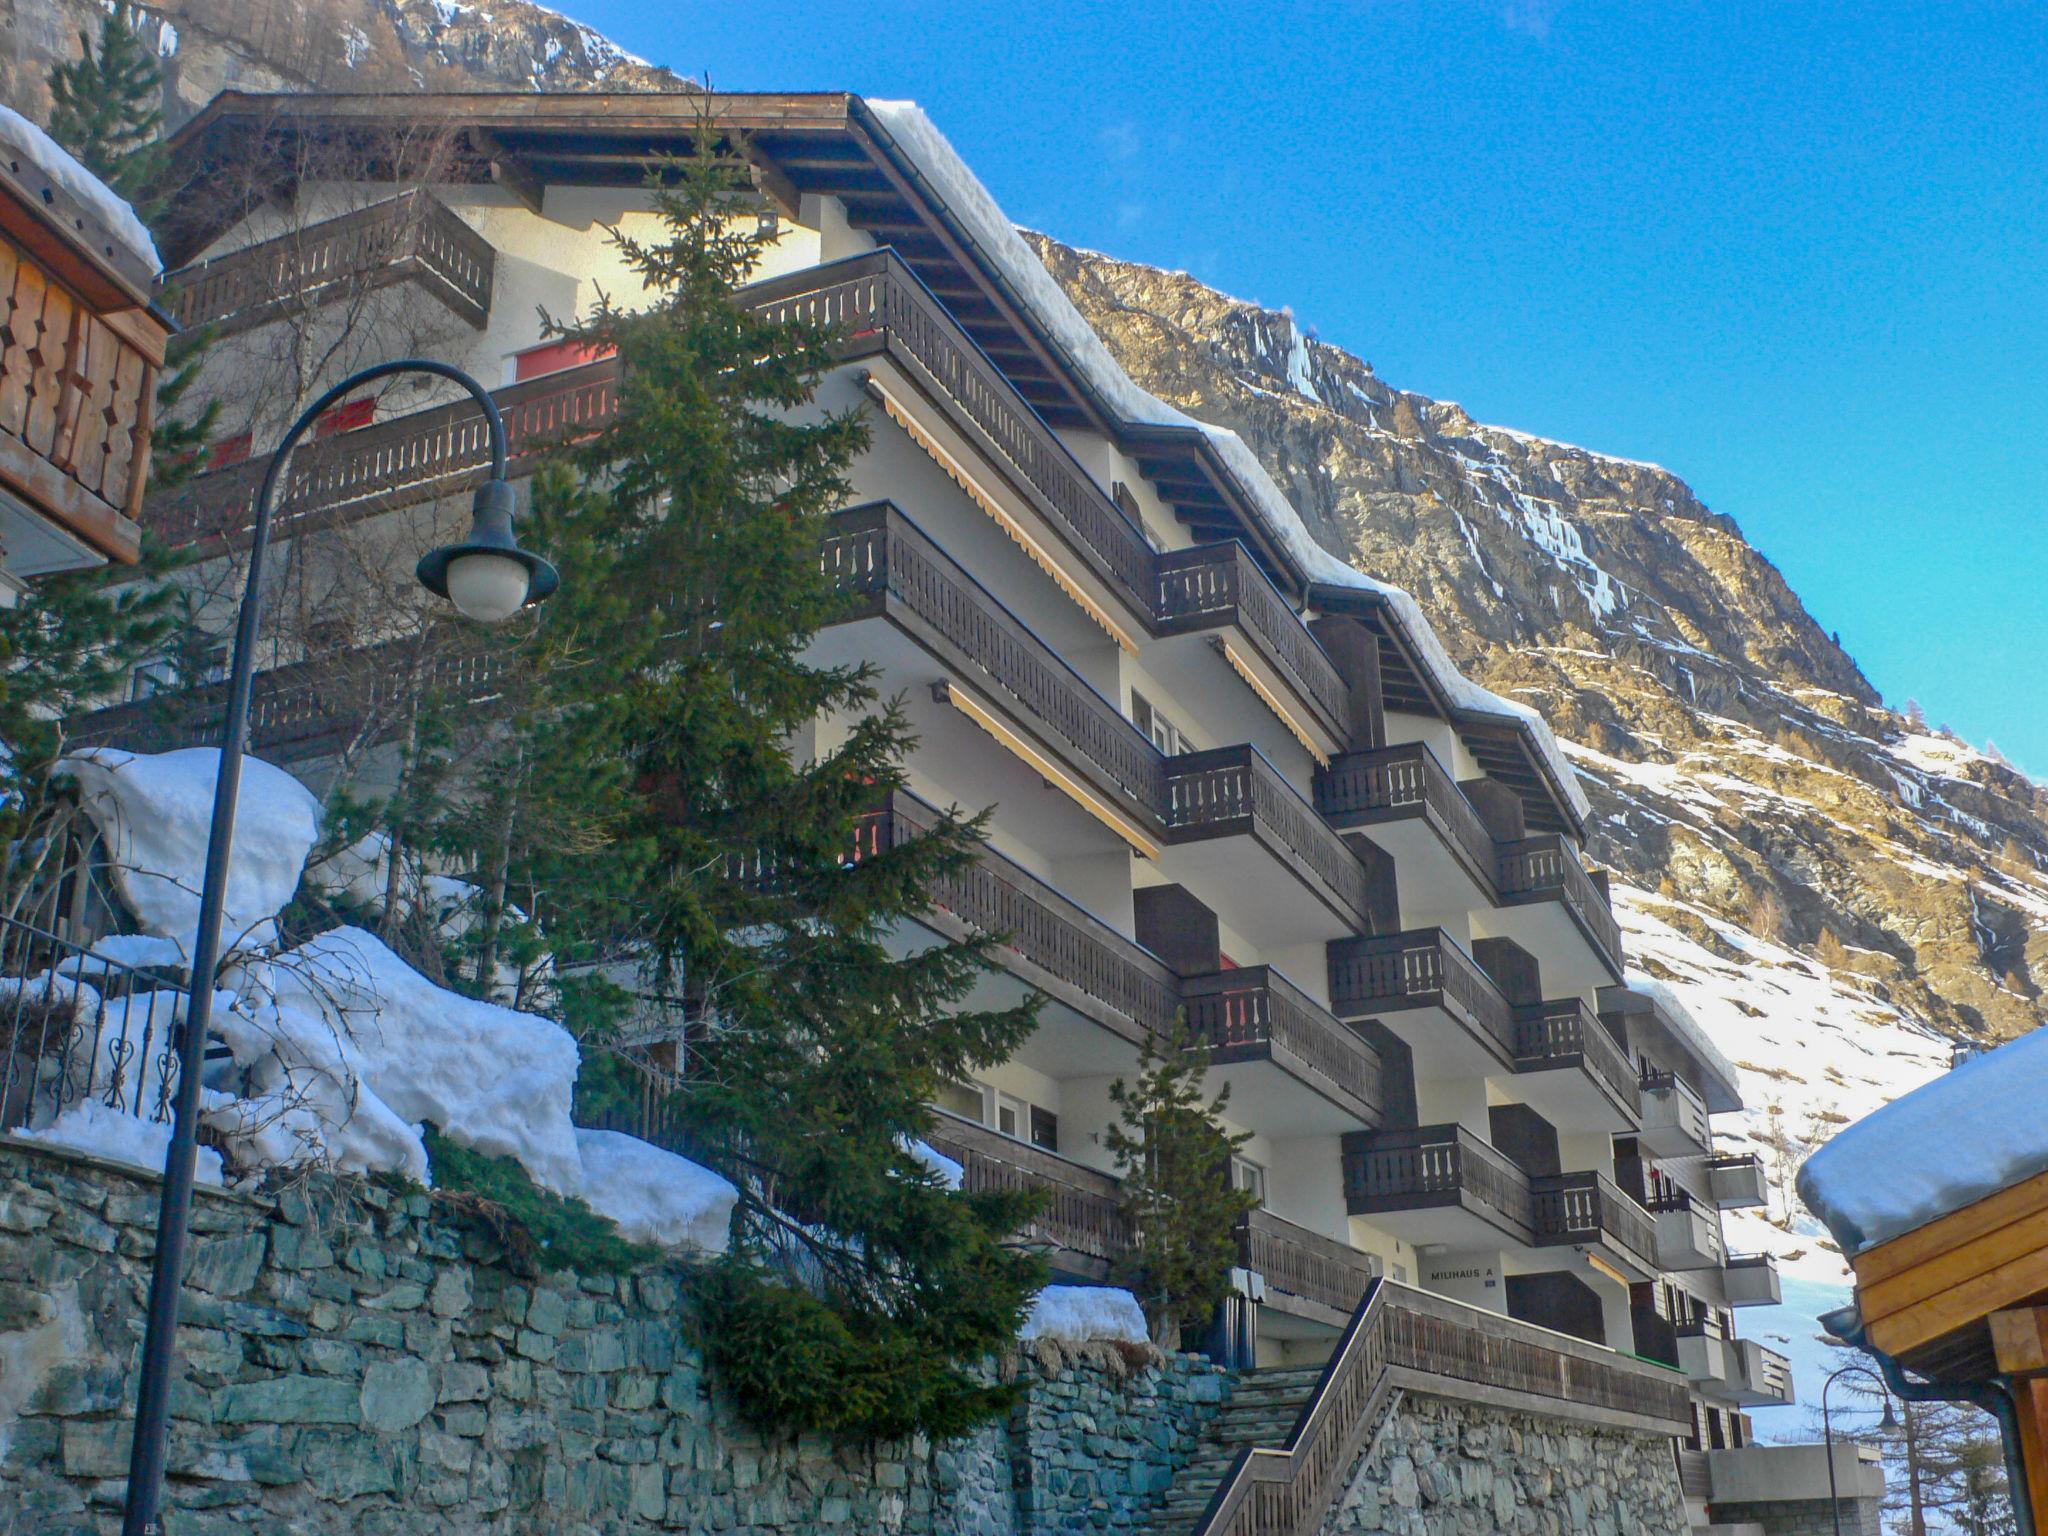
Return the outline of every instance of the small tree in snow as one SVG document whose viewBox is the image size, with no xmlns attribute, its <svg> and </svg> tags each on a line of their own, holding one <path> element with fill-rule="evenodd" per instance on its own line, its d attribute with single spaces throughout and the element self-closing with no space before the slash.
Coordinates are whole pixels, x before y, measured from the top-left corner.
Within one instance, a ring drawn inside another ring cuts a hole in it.
<svg viewBox="0 0 2048 1536">
<path fill-rule="evenodd" d="M 1905 701 L 1903 716 L 1908 726 L 1915 732 L 1924 732 L 1927 728 L 1927 720 L 1923 709 L 1918 700 L 1910 697 Z"/>
<path fill-rule="evenodd" d="M 1176 1348 L 1186 1325 L 1205 1323 L 1228 1293 L 1228 1272 L 1236 1260 L 1237 1224 L 1258 1204 L 1255 1194 L 1232 1187 L 1229 1162 L 1251 1136 L 1226 1131 L 1219 1121 L 1229 1101 L 1228 1083 L 1211 1099 L 1204 1099 L 1203 1082 L 1210 1062 L 1207 1046 L 1193 1038 L 1183 1015 L 1176 1015 L 1170 1036 L 1162 1043 L 1148 1036 L 1141 1046 L 1136 1081 L 1116 1080 L 1109 1092 L 1120 1118 L 1108 1131 L 1106 1146 L 1116 1160 L 1122 1181 L 1123 1210 L 1136 1235 L 1128 1270 L 1156 1342 Z"/>
</svg>

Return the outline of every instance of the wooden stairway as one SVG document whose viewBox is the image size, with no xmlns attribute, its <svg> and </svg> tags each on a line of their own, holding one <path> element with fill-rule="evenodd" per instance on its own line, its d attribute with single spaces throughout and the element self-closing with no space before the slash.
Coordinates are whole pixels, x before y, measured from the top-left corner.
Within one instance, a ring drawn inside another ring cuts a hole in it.
<svg viewBox="0 0 2048 1536">
<path fill-rule="evenodd" d="M 1208 1426 L 1193 1459 L 1179 1473 L 1145 1530 L 1146 1536 L 1194 1536 L 1214 1495 L 1244 1449 L 1255 1446 L 1285 1445 L 1323 1374 L 1323 1367 L 1248 1370 L 1240 1375 L 1230 1398 Z"/>
</svg>

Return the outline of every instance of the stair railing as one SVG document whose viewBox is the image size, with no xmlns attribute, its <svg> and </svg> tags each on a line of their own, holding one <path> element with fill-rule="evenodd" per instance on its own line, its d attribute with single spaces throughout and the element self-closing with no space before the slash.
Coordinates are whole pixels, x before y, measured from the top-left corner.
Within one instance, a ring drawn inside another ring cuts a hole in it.
<svg viewBox="0 0 2048 1536">
<path fill-rule="evenodd" d="M 1333 1496 L 1335 1481 L 1346 1473 L 1367 1437 L 1374 1431 L 1391 1391 L 1383 1282 L 1375 1278 L 1343 1335 L 1283 1448 L 1247 1447 L 1234 1460 L 1196 1528 L 1198 1536 L 1294 1536 L 1320 1518 Z"/>
</svg>

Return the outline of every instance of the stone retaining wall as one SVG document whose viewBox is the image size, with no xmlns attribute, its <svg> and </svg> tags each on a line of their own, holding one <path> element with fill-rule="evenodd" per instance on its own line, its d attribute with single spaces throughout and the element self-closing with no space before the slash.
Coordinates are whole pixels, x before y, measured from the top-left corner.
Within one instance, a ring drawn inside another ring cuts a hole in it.
<svg viewBox="0 0 2048 1536">
<path fill-rule="evenodd" d="M 1688 1527 L 1669 1440 L 1588 1426 L 1410 1393 L 1397 1398 L 1374 1442 L 1358 1457 L 1347 1485 L 1321 1524 L 1320 1536 L 1682 1536 Z"/>
<path fill-rule="evenodd" d="M 451 1222 L 427 1198 L 353 1180 L 320 1179 L 271 1203 L 207 1190 L 196 1201 L 166 1504 L 169 1536 L 259 1531 L 302 1536 L 639 1536 L 660 1531 L 1005 1536 L 1125 1530 L 1186 1459 L 1230 1378 L 1197 1356 L 1129 1367 L 1115 1358 L 1024 1360 L 1028 1391 L 1008 1421 L 955 1444 L 836 1448 L 816 1438 L 768 1439 L 748 1429 L 712 1388 L 684 1334 L 679 1272 L 522 1280 L 482 1234 Z M 109 1536 L 118 1529 L 158 1191 L 153 1176 L 0 1138 L 0 1536 Z"/>
</svg>

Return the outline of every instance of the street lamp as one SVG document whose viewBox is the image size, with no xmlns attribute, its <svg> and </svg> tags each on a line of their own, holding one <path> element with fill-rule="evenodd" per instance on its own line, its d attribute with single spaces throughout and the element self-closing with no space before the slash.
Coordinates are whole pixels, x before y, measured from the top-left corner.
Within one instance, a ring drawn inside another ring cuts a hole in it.
<svg viewBox="0 0 2048 1536">
<path fill-rule="evenodd" d="M 457 383 L 477 401 L 487 421 L 491 459 L 489 479 L 476 490 L 469 540 L 428 554 L 416 569 L 421 583 L 471 618 L 493 623 L 555 591 L 559 578 L 551 563 L 519 548 L 513 536 L 506 436 L 499 408 L 482 386 L 461 369 L 433 360 L 403 359 L 360 370 L 326 391 L 300 414 L 274 452 L 258 493 L 244 594 L 238 617 L 185 1017 L 178 1041 L 179 1081 L 161 1197 L 122 1536 L 162 1536 L 158 1510 L 163 1480 L 171 1373 L 196 1160 L 199 1099 L 250 705 L 261 600 L 261 579 L 277 485 L 294 446 L 313 423 L 340 399 L 368 382 L 398 374 L 425 373 Z"/>
<path fill-rule="evenodd" d="M 1841 1523 L 1828 1394 L 1835 1381 L 1844 1375 L 1855 1374 L 1867 1377 L 1878 1385 L 1883 1401 L 1883 1413 L 1879 1428 L 1886 1431 L 1896 1430 L 1898 1426 L 1890 1393 L 1884 1381 L 1870 1368 L 1852 1363 L 1837 1370 L 1826 1378 L 1821 1396 L 1825 1451 L 1828 1467 L 1831 1512 L 1835 1536 L 1841 1536 Z"/>
</svg>

